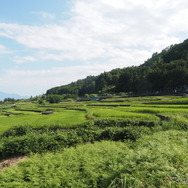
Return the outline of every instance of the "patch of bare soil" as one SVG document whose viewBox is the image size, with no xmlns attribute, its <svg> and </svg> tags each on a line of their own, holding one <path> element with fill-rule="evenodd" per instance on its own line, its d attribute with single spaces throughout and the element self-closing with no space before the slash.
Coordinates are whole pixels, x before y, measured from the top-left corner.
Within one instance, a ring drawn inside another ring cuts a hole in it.
<svg viewBox="0 0 188 188">
<path fill-rule="evenodd" d="M 19 157 L 15 157 L 0 161 L 0 170 L 2 170 L 6 168 L 11 166 L 15 166 L 18 162 L 22 161 L 27 158 L 25 157 L 27 156 L 21 156 Z"/>
</svg>

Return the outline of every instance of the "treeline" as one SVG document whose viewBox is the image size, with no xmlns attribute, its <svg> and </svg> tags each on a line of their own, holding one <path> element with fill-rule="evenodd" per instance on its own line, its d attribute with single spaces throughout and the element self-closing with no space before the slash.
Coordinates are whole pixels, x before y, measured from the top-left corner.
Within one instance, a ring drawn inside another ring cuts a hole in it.
<svg viewBox="0 0 188 188">
<path fill-rule="evenodd" d="M 84 96 L 86 94 L 96 94 L 115 93 L 119 93 L 121 92 L 131 94 L 163 94 L 184 93 L 188 91 L 188 39 L 183 42 L 184 43 L 173 45 L 164 49 L 161 53 L 154 53 L 150 59 L 149 59 L 143 64 L 139 66 L 134 66 L 120 69 L 120 68 L 115 69 L 109 72 L 105 72 L 97 76 L 89 76 L 86 78 L 63 86 L 55 87 L 51 89 L 47 90 L 46 94 L 49 95 L 53 94 L 62 95 Z"/>
<path fill-rule="evenodd" d="M 0 101 L 0 105 L 2 103 L 14 103 L 18 101 L 19 101 L 19 99 L 9 98 L 5 98 L 4 100 Z"/>
</svg>

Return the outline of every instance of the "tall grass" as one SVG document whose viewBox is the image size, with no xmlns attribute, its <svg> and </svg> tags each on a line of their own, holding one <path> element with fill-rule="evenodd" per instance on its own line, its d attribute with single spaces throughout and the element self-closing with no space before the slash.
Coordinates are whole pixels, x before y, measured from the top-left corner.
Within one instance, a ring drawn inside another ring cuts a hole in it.
<svg viewBox="0 0 188 188">
<path fill-rule="evenodd" d="M 43 155 L 35 155 L 31 157 L 17 166 L 6 169 L 0 172 L 0 186 L 3 187 L 43 187 L 54 187 L 77 188 L 83 187 L 88 188 L 122 188 L 137 187 L 141 188 L 149 187 L 153 188 L 158 187 L 186 187 L 188 176 L 187 172 L 188 164 L 188 156 L 187 158 L 188 149 L 187 145 L 188 141 L 188 132 L 170 131 L 156 133 L 152 136 L 145 136 L 138 140 L 133 146 L 128 143 L 106 141 L 83 145 L 73 148 L 66 149 L 64 152 L 50 153 Z"/>
</svg>

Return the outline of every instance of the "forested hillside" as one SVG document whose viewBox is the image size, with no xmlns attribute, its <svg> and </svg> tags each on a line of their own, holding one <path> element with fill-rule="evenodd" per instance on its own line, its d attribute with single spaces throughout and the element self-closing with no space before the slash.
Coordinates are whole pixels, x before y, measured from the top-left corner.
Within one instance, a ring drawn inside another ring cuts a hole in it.
<svg viewBox="0 0 188 188">
<path fill-rule="evenodd" d="M 95 94 L 116 93 L 125 92 L 125 93 L 142 95 L 149 94 L 163 94 L 186 93 L 188 90 L 188 39 L 182 43 L 170 46 L 166 48 L 160 53 L 154 53 L 151 58 L 147 60 L 143 65 L 137 66 L 128 67 L 120 69 L 120 68 L 115 69 L 109 72 L 104 72 L 97 76 L 89 76 L 86 78 L 63 86 L 55 87 L 51 89 L 47 90 L 46 94 L 59 94 L 61 95 L 66 94 L 78 96 L 82 96 L 86 94 Z"/>
</svg>

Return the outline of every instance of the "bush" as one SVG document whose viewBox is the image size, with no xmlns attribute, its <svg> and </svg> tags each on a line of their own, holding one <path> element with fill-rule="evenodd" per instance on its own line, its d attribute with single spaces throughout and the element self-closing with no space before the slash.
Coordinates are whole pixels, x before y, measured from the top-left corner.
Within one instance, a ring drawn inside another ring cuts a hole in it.
<svg viewBox="0 0 188 188">
<path fill-rule="evenodd" d="M 158 125 L 160 123 L 153 121 L 141 121 L 143 120 L 137 121 L 139 120 L 135 121 L 130 119 L 131 120 L 127 119 L 126 120 L 124 119 L 99 119 L 94 121 L 94 125 L 100 127 L 100 128 L 111 127 L 119 127 L 136 126 L 140 126 L 153 127 Z"/>
<path fill-rule="evenodd" d="M 76 131 L 73 131 L 69 132 L 52 132 L 40 133 L 32 132 L 28 134 L 21 136 L 12 136 L 1 139 L 0 154 L 1 158 L 5 158 L 15 156 L 26 155 L 32 153 L 41 153 L 49 151 L 55 151 L 62 148 L 73 146 L 75 146 L 75 145 L 83 142 L 83 138 L 81 136 L 80 137 Z"/>
<path fill-rule="evenodd" d="M 24 126 L 16 126 L 4 132 L 1 137 L 18 136 L 22 136 L 31 132 L 33 129 L 31 126 L 27 125 L 22 125 Z"/>
<path fill-rule="evenodd" d="M 117 127 L 108 127 L 110 128 L 106 128 L 101 132 L 100 139 L 101 140 L 106 140 L 121 141 L 128 140 L 135 141 L 142 136 L 146 134 L 150 134 L 151 132 L 151 130 L 149 128 L 145 127 L 127 127 L 123 128 Z"/>
<path fill-rule="evenodd" d="M 14 127 L 5 132 L 1 137 L 0 144 L 0 153 L 3 159 L 10 156 L 21 155 L 26 155 L 32 153 L 40 153 L 50 151 L 55 151 L 61 148 L 69 147 L 74 146 L 81 143 L 91 142 L 92 143 L 96 141 L 106 140 L 119 141 L 123 141 L 127 140 L 134 141 L 145 135 L 149 135 L 159 131 L 173 129 L 177 129 L 184 130 L 186 126 L 184 121 L 180 118 L 173 124 L 169 124 L 173 121 L 166 121 L 162 123 L 162 126 L 154 122 L 140 121 L 134 121 L 119 119 L 107 119 L 92 121 L 84 124 L 81 128 L 69 129 L 64 129 L 58 125 L 38 127 L 39 128 L 34 128 L 28 125 L 24 126 Z"/>
<path fill-rule="evenodd" d="M 187 171 L 188 149 L 187 145 L 188 139 L 188 132 L 173 130 L 169 131 L 164 131 L 156 133 L 151 136 L 146 135 L 134 142 L 134 147 L 130 147 L 129 144 L 120 142 L 108 141 L 97 142 L 93 144 L 87 144 L 69 148 L 62 152 L 52 153 L 48 153 L 44 155 L 35 155 L 27 160 L 22 162 L 16 167 L 6 169 L 0 172 L 0 187 L 43 187 L 56 187 L 77 188 L 81 187 L 86 188 L 107 188 L 150 187 L 152 188 L 157 187 L 187 187 L 187 180 L 188 176 Z"/>
</svg>

